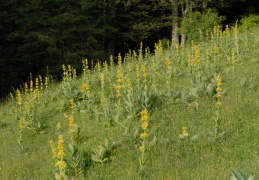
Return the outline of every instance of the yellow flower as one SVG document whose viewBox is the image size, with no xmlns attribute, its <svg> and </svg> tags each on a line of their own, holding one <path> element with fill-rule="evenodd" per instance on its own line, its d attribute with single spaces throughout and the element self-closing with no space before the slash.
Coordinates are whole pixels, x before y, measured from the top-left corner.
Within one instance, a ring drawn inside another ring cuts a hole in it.
<svg viewBox="0 0 259 180">
<path fill-rule="evenodd" d="M 70 116 L 69 119 L 70 121 L 74 121 L 74 117 L 72 116 Z"/>
<path fill-rule="evenodd" d="M 142 123 L 142 127 L 144 130 L 147 129 L 148 125 L 148 123 Z"/>
<path fill-rule="evenodd" d="M 143 116 L 148 114 L 148 113 L 147 109 L 144 110 L 139 113 Z"/>
<path fill-rule="evenodd" d="M 55 159 L 57 156 L 57 149 L 55 147 L 53 150 L 52 148 L 53 156 Z"/>
<path fill-rule="evenodd" d="M 183 136 L 188 136 L 188 133 L 185 129 L 183 132 Z"/>
<path fill-rule="evenodd" d="M 75 133 L 75 130 L 70 130 L 70 133 Z"/>
<path fill-rule="evenodd" d="M 71 107 L 72 109 L 75 108 L 74 104 L 74 100 L 72 98 L 71 101 Z"/>
<path fill-rule="evenodd" d="M 183 126 L 182 128 L 183 132 L 183 136 L 187 136 L 186 137 L 188 136 L 187 127 Z"/>
<path fill-rule="evenodd" d="M 55 164 L 61 167 L 65 168 L 67 165 L 65 161 L 59 161 Z"/>
<path fill-rule="evenodd" d="M 147 133 L 143 133 L 140 135 L 142 139 L 149 137 L 148 136 L 148 134 Z"/>
<path fill-rule="evenodd" d="M 123 77 L 123 74 L 118 74 L 117 77 L 119 78 Z"/>
<path fill-rule="evenodd" d="M 142 146 L 138 148 L 141 150 L 144 149 L 144 146 Z"/>
<path fill-rule="evenodd" d="M 116 89 L 119 90 L 122 88 L 119 84 L 117 87 L 116 85 Z"/>
<path fill-rule="evenodd" d="M 57 129 L 58 131 L 61 127 L 61 124 L 59 122 L 57 125 Z"/>
<path fill-rule="evenodd" d="M 216 105 L 219 106 L 223 103 L 220 102 L 217 102 Z"/>
<path fill-rule="evenodd" d="M 64 151 L 60 151 L 57 153 L 57 157 L 60 159 L 61 159 L 66 156 L 66 153 Z M 54 153 L 54 152 L 53 151 L 53 153 Z"/>
<path fill-rule="evenodd" d="M 117 82 L 121 83 L 122 81 L 122 79 L 117 79 Z"/>
<path fill-rule="evenodd" d="M 71 127 L 75 127 L 75 124 L 71 123 L 70 124 L 69 126 Z"/>
<path fill-rule="evenodd" d="M 221 86 L 222 85 L 221 81 L 218 81 L 217 83 L 217 87 Z"/>
<path fill-rule="evenodd" d="M 65 150 L 64 143 L 63 139 L 62 141 L 60 140 L 58 144 L 58 149 L 61 151 Z"/>
<path fill-rule="evenodd" d="M 223 89 L 219 87 L 216 89 L 217 92 L 221 92 Z"/>
<path fill-rule="evenodd" d="M 222 98 L 222 96 L 223 95 L 219 94 L 215 97 L 220 98 Z"/>
<path fill-rule="evenodd" d="M 141 117 L 141 120 L 144 121 L 148 120 L 149 116 L 147 115 L 145 115 Z"/>
</svg>

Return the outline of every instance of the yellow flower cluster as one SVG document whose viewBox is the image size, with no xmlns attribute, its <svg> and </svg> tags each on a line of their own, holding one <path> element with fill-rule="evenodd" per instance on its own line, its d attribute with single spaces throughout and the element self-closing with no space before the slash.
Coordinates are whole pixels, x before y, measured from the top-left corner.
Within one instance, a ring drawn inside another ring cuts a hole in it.
<svg viewBox="0 0 259 180">
<path fill-rule="evenodd" d="M 183 126 L 182 128 L 183 132 L 183 136 L 187 136 L 186 137 L 188 136 L 187 127 Z"/>
<path fill-rule="evenodd" d="M 142 139 L 146 139 L 148 136 L 147 132 L 146 131 L 149 124 L 148 125 L 148 120 L 149 118 L 147 109 L 144 110 L 139 113 L 141 114 L 142 128 L 144 131 L 141 135 L 140 135 Z"/>
<path fill-rule="evenodd" d="M 45 83 L 44 81 L 45 87 L 46 88 L 48 88 L 48 77 L 45 77 Z"/>
<path fill-rule="evenodd" d="M 59 160 L 57 163 L 57 165 L 64 168 L 65 166 L 66 168 L 66 163 L 63 161 L 65 156 L 66 156 L 65 149 L 65 147 L 63 137 L 62 135 L 59 135 L 58 148 L 57 157 Z"/>
<path fill-rule="evenodd" d="M 38 92 L 39 88 L 39 79 L 37 77 L 35 80 L 35 88 Z"/>
<path fill-rule="evenodd" d="M 58 166 L 60 174 L 60 177 L 65 177 L 65 168 L 67 167 L 67 163 L 64 160 L 64 159 L 66 156 L 65 150 L 65 146 L 64 142 L 63 137 L 62 135 L 59 135 L 58 140 L 59 138 L 58 144 L 58 146 L 57 149 L 52 140 L 49 141 L 53 155 L 53 157 L 57 159 L 56 166 Z"/>
<path fill-rule="evenodd" d="M 74 109 L 75 107 L 74 101 L 75 100 L 71 99 L 71 109 Z"/>
<path fill-rule="evenodd" d="M 28 85 L 25 81 L 25 91 L 26 93 L 30 90 L 28 90 Z"/>
<path fill-rule="evenodd" d="M 132 89 L 132 84 L 131 80 L 127 74 L 126 77 L 128 85 L 129 88 Z"/>
<path fill-rule="evenodd" d="M 144 80 L 144 82 L 147 82 L 146 76 L 147 77 L 146 67 L 143 65 L 142 64 L 142 69 Z"/>
<path fill-rule="evenodd" d="M 217 89 L 216 87 L 217 94 L 216 99 L 217 97 L 217 102 L 216 103 L 217 107 L 221 106 L 222 102 L 221 104 L 222 94 L 221 94 L 223 90 L 221 87 L 222 83 L 221 77 L 218 77 L 217 82 Z"/>
<path fill-rule="evenodd" d="M 104 74 L 102 73 L 100 73 L 100 77 L 102 88 L 104 87 L 105 82 L 104 78 Z"/>
<path fill-rule="evenodd" d="M 73 133 L 77 132 L 75 130 L 75 125 L 74 118 L 73 114 L 74 116 L 74 111 L 72 111 L 72 115 L 70 116 L 69 121 L 70 121 L 69 125 L 71 128 L 69 132 L 73 134 Z M 72 98 L 71 101 L 71 106 L 72 110 L 76 107 L 74 105 L 74 101 Z"/>
<path fill-rule="evenodd" d="M 84 81 L 81 87 L 82 87 L 81 93 L 84 93 L 86 91 L 88 98 L 90 98 L 90 86 L 86 83 Z M 83 98 L 85 98 L 85 95 L 83 95 Z"/>
<path fill-rule="evenodd" d="M 141 120 L 143 121 L 147 121 L 149 118 L 147 109 L 144 110 L 140 112 L 141 116 Z"/>
<path fill-rule="evenodd" d="M 75 131 L 74 126 L 75 128 L 74 118 L 72 115 L 69 119 L 70 123 L 69 125 L 71 128 L 69 132 L 71 133 L 75 133 Z"/>
<path fill-rule="evenodd" d="M 166 65 L 169 70 L 173 69 L 172 68 L 171 62 L 169 58 L 167 57 L 165 58 L 166 62 Z"/>
<path fill-rule="evenodd" d="M 54 144 L 52 140 L 48 141 L 50 142 L 51 149 L 53 154 L 53 157 L 56 158 L 57 156 L 57 152 L 58 154 L 57 149 Z"/>
<path fill-rule="evenodd" d="M 121 84 L 123 81 L 123 74 L 121 70 L 118 70 L 117 73 L 117 80 L 116 80 L 118 83 L 116 87 L 117 93 L 118 98 L 120 95 L 121 97 L 120 91 L 122 87 Z"/>
<path fill-rule="evenodd" d="M 11 92 L 10 95 L 11 99 L 14 99 L 14 96 Z"/>
<path fill-rule="evenodd" d="M 88 64 L 88 60 L 86 59 L 84 60 L 82 60 L 83 65 L 84 69 L 84 70 L 88 70 L 89 69 Z"/>
<path fill-rule="evenodd" d="M 30 84 L 30 90 L 32 93 L 33 89 L 33 81 L 31 79 Z"/>
<path fill-rule="evenodd" d="M 139 66 L 137 64 L 136 67 L 137 80 L 140 81 L 140 75 Z"/>
<path fill-rule="evenodd" d="M 20 90 L 17 89 L 16 93 L 18 98 L 18 105 L 22 105 L 22 98 Z"/>
<path fill-rule="evenodd" d="M 67 165 L 65 161 L 59 161 L 55 164 L 60 167 L 65 168 Z"/>
<path fill-rule="evenodd" d="M 77 76 L 76 69 L 73 69 L 73 78 L 76 78 Z"/>
<path fill-rule="evenodd" d="M 42 91 L 43 86 L 43 82 L 42 77 L 43 76 L 39 75 L 40 88 Z"/>
</svg>

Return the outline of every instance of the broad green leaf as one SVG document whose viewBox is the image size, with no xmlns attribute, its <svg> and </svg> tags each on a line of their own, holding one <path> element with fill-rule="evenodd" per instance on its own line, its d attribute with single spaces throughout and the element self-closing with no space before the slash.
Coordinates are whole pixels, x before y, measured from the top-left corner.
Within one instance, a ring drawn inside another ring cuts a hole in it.
<svg viewBox="0 0 259 180">
<path fill-rule="evenodd" d="M 233 169 L 232 170 L 233 176 L 237 178 L 237 180 L 246 180 L 239 172 Z"/>
</svg>

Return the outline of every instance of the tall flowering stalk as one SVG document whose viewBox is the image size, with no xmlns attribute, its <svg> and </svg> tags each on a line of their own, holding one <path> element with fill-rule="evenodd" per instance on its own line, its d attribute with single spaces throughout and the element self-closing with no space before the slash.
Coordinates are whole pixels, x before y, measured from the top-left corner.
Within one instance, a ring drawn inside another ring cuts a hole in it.
<svg viewBox="0 0 259 180">
<path fill-rule="evenodd" d="M 55 157 L 56 162 L 55 166 L 57 167 L 55 175 L 56 179 L 65 179 L 66 175 L 67 162 L 66 164 L 65 159 L 66 155 L 65 148 L 65 144 L 62 135 L 59 135 L 58 139 L 58 146 L 56 147 L 52 140 L 49 141 L 50 143 L 51 148 L 54 159 Z"/>
<path fill-rule="evenodd" d="M 221 124 L 222 118 L 220 116 L 221 112 L 221 108 L 222 102 L 221 104 L 222 96 L 222 91 L 223 89 L 221 88 L 222 82 L 221 77 L 218 77 L 217 80 L 217 86 L 216 90 L 217 92 L 216 97 L 217 101 L 216 104 L 216 108 L 215 115 L 217 116 L 214 116 L 215 122 L 214 137 L 216 140 L 219 136 L 220 126 L 220 122 Z"/>
<path fill-rule="evenodd" d="M 84 77 L 87 77 L 89 75 L 88 71 L 89 69 L 88 60 L 86 59 L 84 60 L 82 60 L 83 68 L 83 73 Z"/>
<path fill-rule="evenodd" d="M 74 115 L 74 108 L 75 108 L 74 104 L 74 100 L 72 98 L 71 103 L 72 114 L 69 118 L 69 128 L 70 126 L 69 132 L 70 132 L 72 136 L 71 135 L 71 140 L 75 139 L 73 138 L 74 136 L 72 135 L 76 132 L 75 128 Z"/>
<path fill-rule="evenodd" d="M 68 164 L 68 168 L 67 166 L 68 172 L 67 174 L 71 176 L 76 177 L 80 176 L 83 172 L 84 164 L 84 160 L 83 160 L 80 152 L 78 146 L 78 136 L 80 131 L 78 127 L 75 123 L 74 113 L 75 115 L 74 108 L 75 108 L 74 101 L 72 98 L 70 102 L 71 104 L 72 114 L 69 118 L 69 137 L 68 145 L 66 149 L 67 154 L 66 155 L 66 161 Z"/>
<path fill-rule="evenodd" d="M 122 102 L 122 95 L 121 95 L 123 83 L 124 81 L 124 76 L 122 70 L 120 57 L 119 60 L 119 70 L 117 72 L 117 80 L 116 80 L 117 82 L 115 87 L 116 89 L 117 102 L 115 105 L 116 105 L 117 111 L 114 113 L 116 114 L 114 119 L 116 123 L 122 126 L 123 127 L 125 127 L 125 118 L 122 118 L 123 112 L 122 114 L 123 109 Z"/>
<path fill-rule="evenodd" d="M 85 101 L 85 99 L 89 100 L 90 98 L 90 91 L 91 93 L 90 88 L 89 84 L 88 84 L 84 82 L 83 83 L 81 87 L 82 87 L 81 93 L 83 94 L 82 97 Z"/>
<path fill-rule="evenodd" d="M 142 70 L 142 76 L 143 76 L 141 85 L 143 86 L 141 87 L 143 92 L 144 101 L 144 105 L 146 109 L 147 108 L 149 104 L 148 105 L 150 98 L 148 92 L 149 88 L 147 84 L 148 80 L 147 79 L 148 74 L 147 73 L 146 67 L 143 65 L 141 66 Z"/>
<path fill-rule="evenodd" d="M 165 63 L 167 68 L 166 83 L 168 91 L 168 95 L 170 95 L 171 87 L 172 72 L 172 64 L 169 58 L 167 56 L 165 59 Z"/>
<path fill-rule="evenodd" d="M 144 166 L 146 162 L 147 159 L 146 154 L 147 146 L 148 130 L 149 120 L 148 122 L 149 117 L 148 114 L 148 110 L 146 109 L 140 112 L 141 116 L 141 126 L 143 130 L 143 133 L 140 134 L 141 142 L 141 146 L 139 147 L 140 151 L 139 163 L 140 167 L 139 177 L 141 180 L 143 179 L 145 175 L 145 171 Z"/>
<path fill-rule="evenodd" d="M 123 79 L 123 75 L 121 70 L 118 70 L 117 73 L 117 81 L 116 79 L 117 83 L 116 89 L 118 98 L 121 96 L 121 91 Z"/>
<path fill-rule="evenodd" d="M 136 73 L 137 79 L 136 77 L 137 81 L 137 85 L 139 91 L 140 88 L 140 71 L 139 66 L 140 65 L 136 64 Z"/>
<path fill-rule="evenodd" d="M 49 84 L 49 80 L 47 76 L 46 75 L 44 83 L 46 90 L 48 88 Z"/>
</svg>

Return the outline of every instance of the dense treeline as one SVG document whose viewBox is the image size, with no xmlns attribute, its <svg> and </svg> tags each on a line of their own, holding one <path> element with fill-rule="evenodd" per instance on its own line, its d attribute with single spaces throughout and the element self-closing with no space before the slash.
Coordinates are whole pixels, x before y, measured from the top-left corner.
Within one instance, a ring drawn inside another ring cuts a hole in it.
<svg viewBox="0 0 259 180">
<path fill-rule="evenodd" d="M 219 24 L 224 20 L 225 23 L 232 23 L 243 15 L 257 12 L 256 5 L 256 0 L 222 0 L 218 1 L 214 0 L 45 0 L 2 0 L 0 10 L 0 19 L 1 23 L 0 30 L 0 48 L 1 52 L 0 67 L 1 88 L 0 92 L 2 97 L 8 92 L 22 83 L 39 74 L 44 75 L 48 73 L 60 78 L 61 64 L 73 64 L 74 68 L 81 66 L 82 59 L 89 59 L 93 63 L 100 61 L 108 61 L 110 55 L 116 56 L 119 52 L 126 53 L 128 49 L 136 49 L 141 41 L 146 46 L 152 47 L 154 43 L 161 39 L 165 38 L 169 39 L 172 45 L 186 42 L 196 37 L 184 23 L 190 24 L 189 21 L 183 21 L 190 16 L 195 19 L 202 19 L 201 17 L 215 21 Z M 211 24 L 206 24 L 204 30 L 208 30 Z"/>
</svg>

